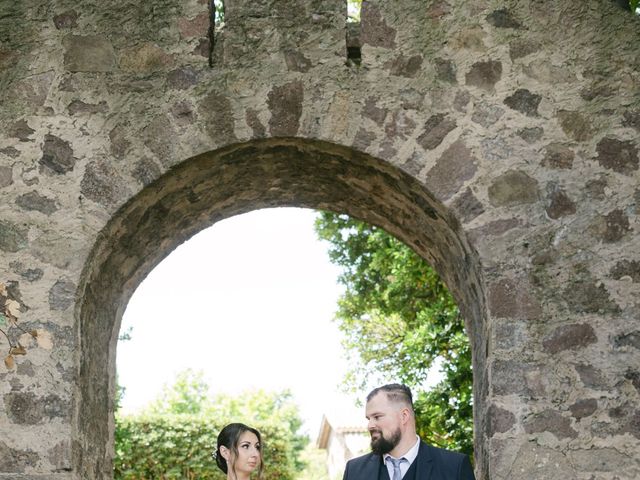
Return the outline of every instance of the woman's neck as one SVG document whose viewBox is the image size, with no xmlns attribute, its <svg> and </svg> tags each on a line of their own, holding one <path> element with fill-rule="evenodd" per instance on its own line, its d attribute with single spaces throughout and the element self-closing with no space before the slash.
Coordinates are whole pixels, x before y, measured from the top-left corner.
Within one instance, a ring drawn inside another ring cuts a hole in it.
<svg viewBox="0 0 640 480">
<path fill-rule="evenodd" d="M 250 480 L 250 474 L 236 473 L 235 476 L 232 472 L 228 472 L 227 476 L 227 480 Z"/>
</svg>

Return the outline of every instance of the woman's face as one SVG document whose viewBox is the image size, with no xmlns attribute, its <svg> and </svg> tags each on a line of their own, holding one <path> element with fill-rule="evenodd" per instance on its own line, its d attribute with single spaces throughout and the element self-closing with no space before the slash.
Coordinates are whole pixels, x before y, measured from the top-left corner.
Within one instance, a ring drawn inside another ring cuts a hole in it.
<svg viewBox="0 0 640 480">
<path fill-rule="evenodd" d="M 237 446 L 238 455 L 235 461 L 235 469 L 237 473 L 245 473 L 249 474 L 259 467 L 261 460 L 261 446 L 256 435 L 252 432 L 246 431 L 240 435 Z"/>
</svg>

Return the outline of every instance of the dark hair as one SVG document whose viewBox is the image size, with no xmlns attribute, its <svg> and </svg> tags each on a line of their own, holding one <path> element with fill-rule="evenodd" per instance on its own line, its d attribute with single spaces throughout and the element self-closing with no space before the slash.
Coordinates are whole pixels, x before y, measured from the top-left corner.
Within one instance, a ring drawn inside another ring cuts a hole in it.
<svg viewBox="0 0 640 480">
<path fill-rule="evenodd" d="M 220 452 L 220 448 L 223 446 L 230 450 L 233 454 L 231 469 L 235 472 L 235 459 L 238 455 L 238 445 L 240 437 L 244 432 L 250 432 L 256 435 L 256 436 L 261 447 L 262 443 L 260 432 L 256 429 L 241 423 L 232 423 L 225 426 L 220 432 L 217 438 L 217 447 L 214 453 L 217 466 L 227 475 L 228 469 L 227 461 Z M 258 472 L 258 479 L 262 478 L 263 467 L 262 452 L 260 448 L 260 462 Z"/>
<path fill-rule="evenodd" d="M 397 384 L 389 384 L 375 388 L 367 395 L 366 400 L 368 402 L 379 393 L 382 392 L 386 393 L 388 399 L 394 402 L 402 403 L 408 406 L 413 413 L 413 403 L 411 390 L 405 385 L 395 383 Z"/>
</svg>

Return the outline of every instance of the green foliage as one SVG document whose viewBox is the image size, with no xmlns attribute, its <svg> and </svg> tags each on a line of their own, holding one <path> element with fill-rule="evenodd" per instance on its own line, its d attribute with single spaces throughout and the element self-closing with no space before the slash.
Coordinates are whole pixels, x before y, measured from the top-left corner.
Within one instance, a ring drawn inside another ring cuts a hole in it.
<svg viewBox="0 0 640 480">
<path fill-rule="evenodd" d="M 329 480 L 326 461 L 327 461 L 327 451 L 318 448 L 314 445 L 309 444 L 304 450 L 301 455 L 302 460 L 305 462 L 306 466 L 297 478 L 297 480 Z"/>
<path fill-rule="evenodd" d="M 214 25 L 218 25 L 224 22 L 224 0 L 214 0 L 210 3 L 213 9 Z"/>
<path fill-rule="evenodd" d="M 157 415 L 170 414 L 196 414 L 201 413 L 207 408 L 209 401 L 209 387 L 203 377 L 203 372 L 195 372 L 192 370 L 188 369 L 177 374 L 175 381 L 172 385 L 165 385 L 159 396 L 147 409 L 149 413 Z"/>
<path fill-rule="evenodd" d="M 347 0 L 347 9 L 348 13 L 347 22 L 360 22 L 361 18 L 361 14 L 362 0 Z"/>
<path fill-rule="evenodd" d="M 173 383 L 164 387 L 158 398 L 139 416 L 116 416 L 116 431 L 115 438 L 116 450 L 115 479 L 222 479 L 209 456 L 215 447 L 217 434 L 223 425 L 233 422 L 241 422 L 257 428 L 263 435 L 265 465 L 268 478 L 294 479 L 295 473 L 304 469 L 308 463 L 301 456 L 309 441 L 307 437 L 299 433 L 302 423 L 299 411 L 290 391 L 268 392 L 261 390 L 245 392 L 236 397 L 223 394 L 209 396 L 209 387 L 203 377 L 203 373 L 186 370 L 177 375 Z"/>
<path fill-rule="evenodd" d="M 309 442 L 308 437 L 298 433 L 303 425 L 298 408 L 290 391 L 286 390 L 282 392 L 267 392 L 263 390 L 247 391 L 243 395 L 236 397 L 231 397 L 227 395 L 218 395 L 210 402 L 205 410 L 206 415 L 216 418 L 226 417 L 237 419 L 242 422 L 250 424 L 268 422 L 281 426 L 289 432 L 288 440 L 293 453 L 292 457 L 295 470 L 299 471 L 305 467 L 305 462 L 299 457 Z"/>
<path fill-rule="evenodd" d="M 329 253 L 331 261 L 343 269 L 339 280 L 346 288 L 339 301 L 336 319 L 344 336 L 343 343 L 354 365 L 345 381 L 348 388 L 365 392 L 372 388 L 371 381 L 399 381 L 411 387 L 416 398 L 417 427 L 422 438 L 432 444 L 472 454 L 473 449 L 472 416 L 472 375 L 469 343 L 459 311 L 446 287 L 435 271 L 408 247 L 382 230 L 342 215 L 324 212 L 316 219 L 316 231 L 320 238 L 330 243 Z M 427 392 L 423 387 L 429 370 L 436 360 L 441 361 L 444 379 L 435 387 Z"/>
<path fill-rule="evenodd" d="M 640 0 L 629 0 L 629 7 L 632 12 L 639 13 L 638 10 L 640 6 Z"/>
<path fill-rule="evenodd" d="M 227 477 L 218 469 L 212 456 L 219 431 L 231 419 L 215 419 L 202 415 L 176 414 L 168 415 L 116 416 L 114 476 L 115 480 L 196 480 L 223 480 Z M 289 432 L 273 422 L 252 423 L 263 435 L 265 470 L 267 478 L 275 478 L 285 480 L 294 480 L 295 473 L 291 460 L 293 455 L 289 441 Z"/>
</svg>

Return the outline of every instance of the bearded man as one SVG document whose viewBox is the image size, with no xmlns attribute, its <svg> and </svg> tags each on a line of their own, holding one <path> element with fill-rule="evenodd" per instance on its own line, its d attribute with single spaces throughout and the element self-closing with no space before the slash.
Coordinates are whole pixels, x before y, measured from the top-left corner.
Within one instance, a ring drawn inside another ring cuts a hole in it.
<svg viewBox="0 0 640 480">
<path fill-rule="evenodd" d="M 371 441 L 372 452 L 347 462 L 343 480 L 475 480 L 473 470 L 468 456 L 458 453 L 430 446 L 420 440 L 416 432 L 415 416 L 411 391 L 407 386 L 399 384 L 388 384 L 372 390 L 367 397 L 366 414 Z"/>
</svg>

